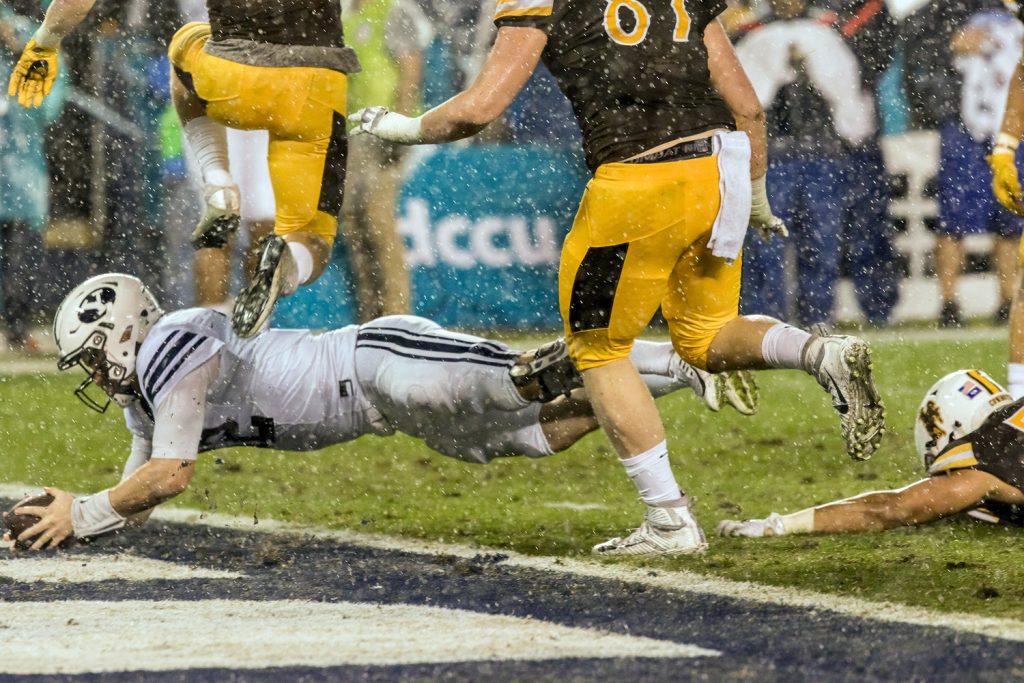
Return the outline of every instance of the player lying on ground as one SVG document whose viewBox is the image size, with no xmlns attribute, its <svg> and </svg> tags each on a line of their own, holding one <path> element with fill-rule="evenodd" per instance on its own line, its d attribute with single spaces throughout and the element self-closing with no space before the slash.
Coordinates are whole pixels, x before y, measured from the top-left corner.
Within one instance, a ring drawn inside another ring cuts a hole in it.
<svg viewBox="0 0 1024 683">
<path fill-rule="evenodd" d="M 918 411 L 914 439 L 929 477 L 900 489 L 868 493 L 785 515 L 773 513 L 766 518 L 741 521 L 727 520 L 718 525 L 721 535 L 756 537 L 808 533 L 837 533 L 867 531 L 922 524 L 962 512 L 990 521 L 1005 521 L 1024 526 L 1024 398 L 1016 401 L 986 374 L 978 370 L 960 370 L 941 379 L 928 391 Z"/>
<path fill-rule="evenodd" d="M 261 241 L 258 265 L 249 285 L 237 296 L 233 314 L 233 327 L 242 337 L 256 334 L 269 316 L 276 300 L 317 279 L 327 266 L 337 229 L 345 179 L 347 146 L 345 123 L 347 74 L 360 69 L 355 52 L 345 46 L 339 0 L 206 0 L 210 23 L 193 22 L 181 28 L 169 43 L 168 54 L 172 66 L 171 93 L 188 144 L 204 178 L 205 212 L 191 238 L 194 248 L 223 247 L 239 223 L 240 197 L 229 170 L 225 127 L 269 131 L 267 162 L 276 201 L 275 234 Z M 57 73 L 60 41 L 87 17 L 96 0 L 52 0 L 43 23 L 25 49 L 11 77 L 8 94 L 17 96 L 21 106 L 38 106 L 49 93 Z"/>
<path fill-rule="evenodd" d="M 47 508 L 19 508 L 19 512 L 42 517 L 39 523 L 21 534 L 22 541 L 37 536 L 32 548 L 55 546 L 68 536 L 92 537 L 120 529 L 129 518 L 181 493 L 190 482 L 198 453 L 225 447 L 248 446 L 297 451 L 315 450 L 370 434 L 385 435 L 401 432 L 423 439 L 430 448 L 449 456 L 479 464 L 503 456 L 543 457 L 566 449 L 598 425 L 560 340 L 525 355 L 486 339 L 450 332 L 425 318 L 393 316 L 316 335 L 307 330 L 272 330 L 248 340 L 234 335 L 224 315 L 208 309 L 186 309 L 165 315 L 141 281 L 128 275 L 110 274 L 91 278 L 71 292 L 59 308 L 53 326 L 61 370 L 80 366 L 89 375 L 75 393 L 93 408 L 102 412 L 112 400 L 122 406 L 134 441 L 120 485 L 79 500 L 57 489 L 46 489 L 56 498 Z M 723 400 L 747 415 L 756 410 L 756 392 L 747 374 L 710 375 L 684 364 L 668 343 L 638 342 L 631 356 L 651 390 L 658 396 L 689 386 L 715 411 Z M 93 382 L 104 390 L 99 401 L 88 391 Z"/>
</svg>

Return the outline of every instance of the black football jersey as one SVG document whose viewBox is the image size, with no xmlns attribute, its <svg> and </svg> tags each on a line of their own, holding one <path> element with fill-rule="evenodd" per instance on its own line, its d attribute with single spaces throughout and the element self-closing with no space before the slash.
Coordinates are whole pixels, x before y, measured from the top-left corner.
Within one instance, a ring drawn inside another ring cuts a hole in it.
<svg viewBox="0 0 1024 683">
<path fill-rule="evenodd" d="M 585 155 L 592 170 L 603 163 L 621 161 L 667 141 L 717 128 L 734 129 L 735 123 L 730 111 L 711 83 L 703 37 L 706 26 L 726 7 L 723 0 L 498 0 L 494 19 L 497 26 L 527 26 L 544 30 L 549 37 L 542 58 L 571 102 L 583 134 Z"/>
<path fill-rule="evenodd" d="M 1006 483 L 1024 491 L 1024 398 L 1010 403 L 992 413 L 979 428 L 962 438 L 950 442 L 929 465 L 929 474 L 934 475 L 951 472 L 961 469 L 974 469 L 986 472 Z M 983 508 L 1003 521 L 1024 525 L 1024 506 L 987 501 Z"/>
<path fill-rule="evenodd" d="M 301 46 L 328 47 L 344 47 L 340 0 L 207 0 L 213 41 L 239 39 L 262 43 Z"/>
</svg>

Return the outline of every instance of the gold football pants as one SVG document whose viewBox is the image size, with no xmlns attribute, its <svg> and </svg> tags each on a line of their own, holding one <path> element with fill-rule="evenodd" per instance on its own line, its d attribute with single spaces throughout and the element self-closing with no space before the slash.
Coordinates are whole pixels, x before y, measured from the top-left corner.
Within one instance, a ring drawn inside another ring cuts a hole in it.
<svg viewBox="0 0 1024 683">
<path fill-rule="evenodd" d="M 706 245 L 719 209 L 720 197 L 717 157 L 647 164 L 603 164 L 587 186 L 573 226 L 563 245 L 559 276 L 560 305 L 570 356 L 581 371 L 628 357 L 635 339 L 643 333 L 660 306 L 667 321 L 675 350 L 690 364 L 706 369 L 708 348 L 720 329 L 737 315 L 742 267 L 739 259 L 731 266 L 713 255 Z"/>
<path fill-rule="evenodd" d="M 209 55 L 202 49 L 211 35 L 209 23 L 194 22 L 184 26 L 175 34 L 169 47 L 169 57 L 177 75 L 184 85 L 202 101 L 208 116 L 228 127 L 245 130 L 264 129 L 269 132 L 268 165 L 276 203 L 275 232 L 280 235 L 297 232 L 314 232 L 333 244 L 343 197 L 347 149 L 346 120 L 347 79 L 344 74 L 328 69 L 301 67 L 276 68 L 247 65 Z"/>
</svg>

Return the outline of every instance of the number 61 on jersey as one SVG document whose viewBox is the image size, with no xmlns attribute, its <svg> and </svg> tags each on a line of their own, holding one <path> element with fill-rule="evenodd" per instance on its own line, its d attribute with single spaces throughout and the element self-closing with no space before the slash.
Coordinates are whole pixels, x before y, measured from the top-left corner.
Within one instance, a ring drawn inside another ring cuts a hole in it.
<svg viewBox="0 0 1024 683">
<path fill-rule="evenodd" d="M 604 15 L 604 26 L 607 33 L 612 40 L 620 45 L 633 46 L 640 44 L 646 39 L 651 20 L 651 12 L 645 3 L 638 0 L 606 0 L 607 4 Z M 675 18 L 673 42 L 688 42 L 691 22 L 683 0 L 647 0 L 649 4 L 670 2 Z M 627 29 L 622 26 L 623 10 L 634 18 L 633 26 Z"/>
</svg>

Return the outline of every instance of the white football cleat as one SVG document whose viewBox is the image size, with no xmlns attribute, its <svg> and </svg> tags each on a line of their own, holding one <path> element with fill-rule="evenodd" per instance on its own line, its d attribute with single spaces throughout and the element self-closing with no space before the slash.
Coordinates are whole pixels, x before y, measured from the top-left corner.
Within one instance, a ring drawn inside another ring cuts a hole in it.
<svg viewBox="0 0 1024 683">
<path fill-rule="evenodd" d="M 743 415 L 752 415 L 757 412 L 759 405 L 759 391 L 752 373 L 746 370 L 730 372 L 710 373 L 687 364 L 678 355 L 674 355 L 670 367 L 671 373 L 677 380 L 688 383 L 697 397 L 701 399 L 709 410 L 716 412 L 720 410 L 723 403 L 732 407 Z"/>
<path fill-rule="evenodd" d="M 194 249 L 211 248 L 222 248 L 226 246 L 230 236 L 236 232 L 241 222 L 240 211 L 240 195 L 238 185 L 206 185 L 204 189 L 204 208 L 202 217 L 191 235 L 191 242 Z"/>
<path fill-rule="evenodd" d="M 884 434 L 885 418 L 884 406 L 873 383 L 870 349 L 866 342 L 856 337 L 828 335 L 816 338 L 808 346 L 807 353 L 814 354 L 805 365 L 823 388 L 831 393 L 833 408 L 840 414 L 841 430 L 850 457 L 856 460 L 868 460 L 878 447 Z"/>
<path fill-rule="evenodd" d="M 749 537 L 763 537 L 784 535 L 785 531 L 784 524 L 780 515 L 774 512 L 764 519 L 738 520 L 724 520 L 719 523 L 717 530 L 720 536 Z"/>
<path fill-rule="evenodd" d="M 708 376 L 720 403 L 724 399 L 725 403 L 740 413 L 747 416 L 754 415 L 759 407 L 759 391 L 752 372 L 746 370 L 725 372 L 713 374 L 698 370 L 696 371 Z"/>
<path fill-rule="evenodd" d="M 690 511 L 689 504 L 685 503 L 678 507 L 671 508 L 648 506 L 642 525 L 626 538 L 614 538 L 594 546 L 592 550 L 593 554 L 604 556 L 619 556 L 694 554 L 703 553 L 708 547 L 703 532 Z"/>
</svg>

